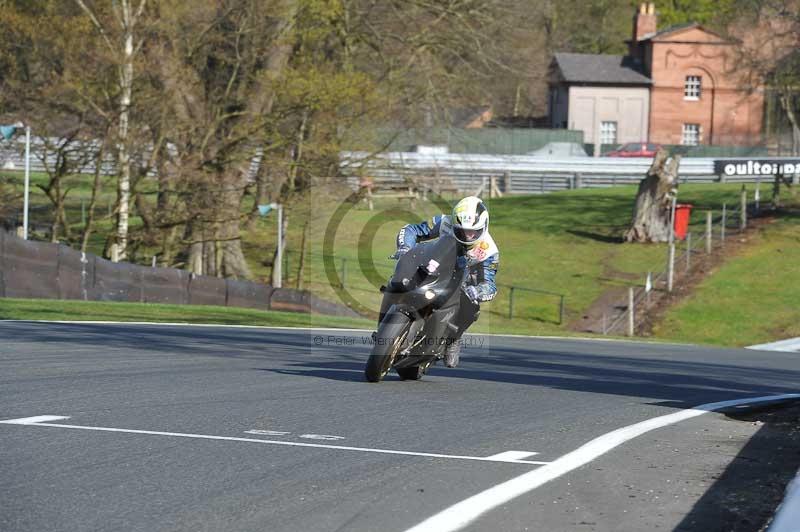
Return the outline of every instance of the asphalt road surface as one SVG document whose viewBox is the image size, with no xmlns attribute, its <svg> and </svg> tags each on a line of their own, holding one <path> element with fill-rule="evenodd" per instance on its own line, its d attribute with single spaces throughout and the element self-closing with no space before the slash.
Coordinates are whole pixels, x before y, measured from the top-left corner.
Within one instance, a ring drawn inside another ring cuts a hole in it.
<svg viewBox="0 0 800 532">
<path fill-rule="evenodd" d="M 401 382 L 393 373 L 381 384 L 364 383 L 363 367 L 370 348 L 367 332 L 182 326 L 0 322 L 0 527 L 1 531 L 290 531 L 523 530 L 570 531 L 692 530 L 701 504 L 717 478 L 758 429 L 718 413 L 687 410 L 700 404 L 798 393 L 800 372 L 793 353 L 714 349 L 675 345 L 470 335 L 459 369 L 433 368 L 421 382 Z"/>
</svg>

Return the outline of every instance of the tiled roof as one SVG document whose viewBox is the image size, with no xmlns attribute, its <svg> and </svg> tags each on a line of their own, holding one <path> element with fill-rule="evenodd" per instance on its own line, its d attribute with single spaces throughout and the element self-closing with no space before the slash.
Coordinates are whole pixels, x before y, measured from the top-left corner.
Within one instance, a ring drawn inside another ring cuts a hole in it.
<svg viewBox="0 0 800 532">
<path fill-rule="evenodd" d="M 630 85 L 650 85 L 653 81 L 642 73 L 631 57 L 618 55 L 585 54 L 569 53 L 556 53 L 554 59 L 565 81 L 573 83 L 621 84 Z"/>
</svg>

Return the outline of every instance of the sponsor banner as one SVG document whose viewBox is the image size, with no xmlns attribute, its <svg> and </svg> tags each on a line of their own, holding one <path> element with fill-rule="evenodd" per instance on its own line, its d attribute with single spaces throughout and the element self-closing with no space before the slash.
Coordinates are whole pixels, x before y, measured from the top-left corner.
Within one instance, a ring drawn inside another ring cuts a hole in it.
<svg viewBox="0 0 800 532">
<path fill-rule="evenodd" d="M 714 161 L 714 167 L 716 175 L 735 176 L 756 176 L 760 175 L 769 176 L 780 174 L 784 176 L 790 176 L 800 173 L 800 158 L 796 159 L 768 159 L 755 158 L 751 159 L 726 159 Z"/>
</svg>

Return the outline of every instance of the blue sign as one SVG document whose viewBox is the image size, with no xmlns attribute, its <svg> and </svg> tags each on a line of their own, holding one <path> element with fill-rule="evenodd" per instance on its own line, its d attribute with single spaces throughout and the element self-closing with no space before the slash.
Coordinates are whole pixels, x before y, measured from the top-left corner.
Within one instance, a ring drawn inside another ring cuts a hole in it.
<svg viewBox="0 0 800 532">
<path fill-rule="evenodd" d="M 273 209 L 272 205 L 267 204 L 269 205 L 258 205 L 258 209 L 261 216 L 265 216 Z"/>
<path fill-rule="evenodd" d="M 10 140 L 14 134 L 17 128 L 17 126 L 13 126 L 3 125 L 5 126 L 0 126 L 0 133 L 5 139 L 6 140 Z"/>
</svg>

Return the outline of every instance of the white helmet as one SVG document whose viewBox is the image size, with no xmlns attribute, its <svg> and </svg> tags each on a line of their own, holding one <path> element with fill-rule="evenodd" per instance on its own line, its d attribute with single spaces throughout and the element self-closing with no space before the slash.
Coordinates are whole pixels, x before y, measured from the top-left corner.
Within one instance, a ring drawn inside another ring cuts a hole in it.
<svg viewBox="0 0 800 532">
<path fill-rule="evenodd" d="M 488 211 L 482 201 L 478 197 L 470 196 L 459 201 L 455 206 L 452 213 L 453 233 L 456 239 L 463 244 L 468 245 L 472 245 L 483 237 L 488 228 L 489 216 Z"/>
</svg>

